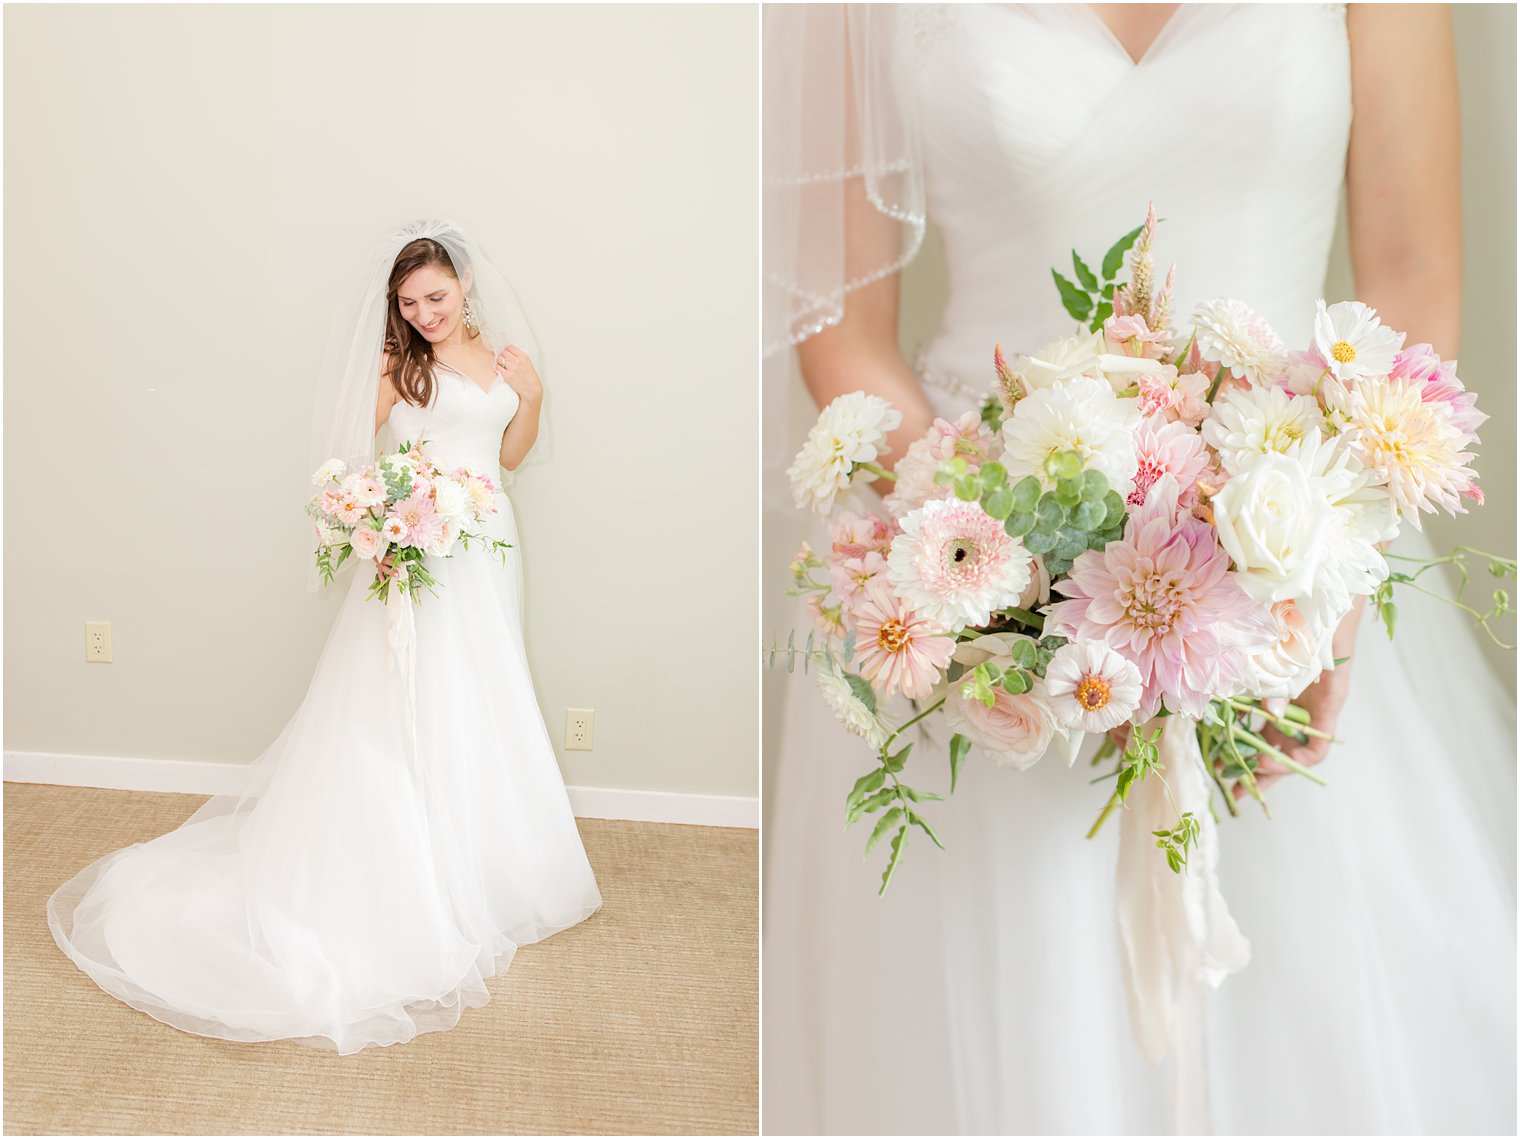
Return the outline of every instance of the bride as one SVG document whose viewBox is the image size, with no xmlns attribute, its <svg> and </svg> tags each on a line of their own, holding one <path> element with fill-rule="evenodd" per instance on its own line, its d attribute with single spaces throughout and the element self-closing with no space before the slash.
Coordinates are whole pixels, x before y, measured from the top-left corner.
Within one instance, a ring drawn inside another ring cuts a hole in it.
<svg viewBox="0 0 1520 1139">
<path fill-rule="evenodd" d="M 1247 812 L 1220 825 L 1222 894 L 1251 945 L 1250 963 L 1178 1020 L 1192 1046 L 1153 1068 L 1130 1037 L 1115 915 L 1115 833 L 1082 841 L 1097 803 L 1082 772 L 1048 760 L 1018 774 L 972 761 L 933 820 L 948 849 L 916 847 L 883 899 L 874 895 L 881 867 L 860 863 L 861 834 L 841 831 L 844 794 L 870 759 L 798 673 L 787 683 L 780 731 L 769 746 L 765 936 L 765 1117 L 767 1133 L 1153 1133 L 1179 1129 L 1231 1133 L 1514 1132 L 1514 705 L 1491 675 L 1459 613 L 1402 596 L 1398 641 L 1353 613 L 1337 638 L 1337 655 L 1352 658 L 1303 697 L 1317 721 L 1342 740 L 1327 755 L 1328 789 L 1288 777 L 1272 787 L 1273 822 Z M 904 413 L 888 462 L 940 416 L 954 419 L 990 388 L 992 346 L 1026 353 L 1071 332 L 1049 277 L 1076 249 L 1091 258 L 1140 221 L 1150 198 L 1161 208 L 1157 261 L 1177 264 L 1178 314 L 1213 296 L 1237 296 L 1260 311 L 1291 347 L 1307 345 L 1344 181 L 1358 297 L 1447 359 L 1457 355 L 1460 239 L 1455 78 L 1448 18 L 1441 9 L 1326 5 L 1061 5 L 770 6 L 766 18 L 765 202 L 768 478 L 786 462 L 815 408 L 850 390 L 875 392 Z M 950 284 L 943 316 L 915 366 L 899 352 L 899 271 L 917 254 L 927 214 L 942 234 Z M 943 750 L 922 743 L 911 759 L 916 785 L 947 792 Z M 803 630 L 809 618 L 795 609 L 777 621 Z M 1403 553 L 1429 549 L 1415 533 Z"/>
<path fill-rule="evenodd" d="M 395 575 L 391 565 L 359 561 L 302 705 L 252 767 L 243 794 L 213 797 L 176 830 L 97 859 L 60 887 L 48 902 L 49 925 L 60 948 L 108 993 L 159 1020 L 191 1033 L 242 1042 L 287 1038 L 346 1054 L 454 1026 L 464 1009 L 487 1002 L 486 979 L 506 969 L 516 949 L 583 921 L 602 904 L 534 694 L 523 643 L 521 549 L 510 501 L 500 489 L 479 532 L 510 545 L 504 564 L 480 543 L 426 563 L 438 586 L 410 607 L 396 588 L 386 604 L 366 596 L 375 575 Z M 402 226 L 374 247 L 358 289 L 340 315 L 318 380 L 312 468 L 336 456 L 359 468 L 376 458 L 376 434 L 384 425 L 399 443 L 426 438 L 428 452 L 441 467 L 469 466 L 490 477 L 520 465 L 538 435 L 542 394 L 530 332 L 509 286 L 466 233 L 446 221 L 423 221 Z"/>
</svg>

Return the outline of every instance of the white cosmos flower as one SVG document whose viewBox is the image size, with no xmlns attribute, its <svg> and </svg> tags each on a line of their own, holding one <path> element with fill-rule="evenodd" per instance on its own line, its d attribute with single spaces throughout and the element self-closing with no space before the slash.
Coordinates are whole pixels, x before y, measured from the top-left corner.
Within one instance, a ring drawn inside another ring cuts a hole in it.
<svg viewBox="0 0 1520 1139">
<path fill-rule="evenodd" d="M 816 674 L 818 686 L 831 710 L 847 729 L 863 739 L 874 748 L 879 748 L 891 734 L 878 717 L 857 695 L 847 679 L 828 666 L 820 666 Z"/>
<path fill-rule="evenodd" d="M 1358 301 L 1341 302 L 1327 307 L 1323 300 L 1318 300 L 1314 331 L 1314 348 L 1326 362 L 1331 375 L 1342 382 L 1368 377 L 1386 377 L 1392 369 L 1395 356 L 1403 344 L 1406 335 L 1382 325 L 1374 310 Z"/>
<path fill-rule="evenodd" d="M 1105 732 L 1128 720 L 1139 707 L 1142 693 L 1141 677 L 1137 666 L 1101 641 L 1095 639 L 1070 643 L 1056 652 L 1047 667 L 1045 682 L 1046 691 L 1053 713 L 1061 725 L 1086 732 Z"/>
<path fill-rule="evenodd" d="M 886 434 L 901 424 L 902 415 L 884 399 L 861 392 L 855 392 L 838 397 L 824 409 L 788 471 L 797 505 L 824 516 L 832 509 L 836 496 L 850 486 L 857 464 L 874 461 L 887 452 Z"/>
<path fill-rule="evenodd" d="M 1217 397 L 1201 427 L 1204 442 L 1217 451 L 1226 470 L 1233 474 L 1257 455 L 1269 452 L 1284 452 L 1303 437 L 1321 435 L 1324 418 L 1317 402 L 1308 396 L 1294 395 L 1274 386 L 1246 389 L 1232 388 Z"/>
<path fill-rule="evenodd" d="M 1084 465 L 1104 473 L 1111 487 L 1125 497 L 1131 492 L 1138 462 L 1134 432 L 1141 415 L 1134 399 L 1119 399 L 1108 382 L 1084 375 L 1061 381 L 1050 387 L 1032 392 L 1015 406 L 1014 413 L 1003 422 L 1004 450 L 1003 462 L 1013 482 L 1033 473 L 1047 489 L 1054 484 L 1045 471 L 1045 462 L 1052 454 L 1075 450 L 1082 456 Z"/>
<path fill-rule="evenodd" d="M 1193 318 L 1200 358 L 1216 365 L 1222 365 L 1254 385 L 1274 383 L 1285 372 L 1287 357 L 1285 346 L 1276 333 L 1262 317 L 1243 303 L 1233 299 L 1217 299 L 1199 304 Z"/>
</svg>

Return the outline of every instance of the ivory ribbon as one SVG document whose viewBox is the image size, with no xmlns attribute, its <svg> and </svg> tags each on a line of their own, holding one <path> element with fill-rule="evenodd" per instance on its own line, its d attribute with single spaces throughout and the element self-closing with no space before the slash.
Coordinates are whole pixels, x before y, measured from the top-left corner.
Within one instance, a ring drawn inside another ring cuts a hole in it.
<svg viewBox="0 0 1520 1139">
<path fill-rule="evenodd" d="M 402 680 L 408 763 L 421 792 L 424 778 L 418 754 L 416 723 L 416 630 L 414 604 L 407 586 L 406 569 L 403 565 L 398 577 L 393 580 L 386 601 L 386 652 L 385 667 L 388 672 L 400 671 Z"/>
<path fill-rule="evenodd" d="M 1197 1134 L 1209 1131 L 1204 1004 L 1206 992 L 1249 963 L 1249 944 L 1236 925 L 1221 894 L 1217 876 L 1218 836 L 1209 805 L 1211 785 L 1197 741 L 1194 721 L 1176 715 L 1164 719 L 1159 747 L 1164 776 L 1176 801 L 1175 809 L 1155 772 L 1133 787 L 1122 815 L 1117 881 L 1119 930 L 1132 1027 L 1144 1055 L 1158 1065 L 1170 1051 L 1174 1057 L 1172 1101 L 1177 1134 Z M 1171 871 L 1151 831 L 1173 828 L 1180 812 L 1192 811 L 1200 822 L 1200 835 L 1181 874 Z"/>
</svg>

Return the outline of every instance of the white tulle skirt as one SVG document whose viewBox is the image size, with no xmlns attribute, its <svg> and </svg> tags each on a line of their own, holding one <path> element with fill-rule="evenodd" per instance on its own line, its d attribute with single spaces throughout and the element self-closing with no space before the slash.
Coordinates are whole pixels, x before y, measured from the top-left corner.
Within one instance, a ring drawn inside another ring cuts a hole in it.
<svg viewBox="0 0 1520 1139">
<path fill-rule="evenodd" d="M 286 1038 L 347 1053 L 454 1026 L 463 1010 L 489 1000 L 484 981 L 508 967 L 517 946 L 536 942 L 589 916 L 601 903 L 533 690 L 522 642 L 520 548 L 509 550 L 507 567 L 483 550 L 457 548 L 451 559 L 429 559 L 441 596 L 424 595 L 416 607 L 417 745 L 415 761 L 407 745 L 402 673 L 386 669 L 386 608 L 365 596 L 370 574 L 357 567 L 305 699 L 254 767 L 244 795 L 213 797 L 177 830 L 98 859 L 58 889 L 48 902 L 49 925 L 60 947 L 107 992 L 157 1019 L 192 1033 L 242 1042 Z M 482 528 L 516 543 L 510 501 L 498 493 L 499 512 Z"/>
<path fill-rule="evenodd" d="M 881 853 L 862 865 L 863 829 L 842 833 L 844 794 L 871 761 L 863 745 L 835 724 L 808 680 L 789 683 L 767 843 L 765 934 L 765 1120 L 768 1133 L 1165 1133 L 1173 1130 L 1170 1063 L 1152 1070 L 1131 1039 L 1114 918 L 1118 826 L 1082 839 L 1106 796 L 1081 757 L 1073 770 L 1044 759 L 1027 773 L 997 769 L 973 752 L 952 799 L 925 806 L 948 850 L 937 851 L 919 833 L 887 896 L 877 898 Z M 1250 964 L 1209 996 L 1205 1040 L 1210 1129 L 1218 1133 L 1515 1133 L 1515 728 L 1513 699 L 1496 680 L 1459 612 L 1405 592 L 1397 641 L 1390 643 L 1376 619 L 1363 620 L 1353 668 L 1353 689 L 1324 772 L 1328 788 L 1289 778 L 1270 791 L 1272 822 L 1252 802 L 1220 824 L 1223 894 L 1253 950 Z M 944 748 L 920 743 L 906 775 L 920 789 L 948 791 Z M 1429 548 L 1414 534 L 1400 548 Z"/>
</svg>

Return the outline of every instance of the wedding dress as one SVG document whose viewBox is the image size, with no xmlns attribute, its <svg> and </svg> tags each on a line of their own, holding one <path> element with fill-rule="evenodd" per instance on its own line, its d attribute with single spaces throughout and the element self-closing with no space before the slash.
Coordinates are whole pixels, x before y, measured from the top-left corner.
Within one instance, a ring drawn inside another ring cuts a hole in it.
<svg viewBox="0 0 1520 1139">
<path fill-rule="evenodd" d="M 871 756 L 838 725 L 799 668 L 788 686 L 768 808 L 764 966 L 767 1133 L 1162 1133 L 1175 1127 L 1168 1069 L 1148 1066 L 1130 1035 L 1115 916 L 1116 827 L 1083 841 L 1106 792 L 1089 784 L 1092 770 L 1045 759 L 1025 773 L 999 769 L 973 752 L 950 799 L 924 808 L 947 850 L 916 840 L 885 897 L 877 898 L 882 852 L 862 864 L 863 829 L 842 830 L 844 796 Z M 1206 1128 L 1221 1133 L 1514 1133 L 1515 1121 L 1514 705 L 1485 662 L 1462 613 L 1400 593 L 1400 628 L 1392 645 L 1373 616 L 1362 621 L 1351 687 L 1320 787 L 1290 777 L 1270 791 L 1271 822 L 1253 804 L 1220 824 L 1222 894 L 1251 945 L 1251 962 L 1208 996 L 1204 1025 Z M 1012 358 L 1070 333 L 1049 270 L 1068 272 L 1074 246 L 1091 264 L 1156 201 L 1163 219 L 1155 251 L 1161 269 L 1176 261 L 1179 316 L 1207 297 L 1234 296 L 1258 309 L 1291 347 L 1306 346 L 1329 255 L 1352 115 L 1345 11 L 1338 5 L 1183 5 L 1137 64 L 1087 5 L 916 5 L 905 9 L 890 78 L 917 116 L 927 207 L 943 238 L 950 287 L 944 313 L 918 367 L 937 414 L 954 419 L 988 391 L 994 343 Z M 919 742 L 907 770 L 915 787 L 948 792 L 943 739 Z M 1418 533 L 1395 549 L 1429 549 Z"/>
<path fill-rule="evenodd" d="M 498 490 L 493 513 L 474 529 L 512 544 L 505 563 L 479 544 L 427 562 L 439 596 L 424 592 L 415 605 L 415 748 L 409 736 L 404 672 L 389 654 L 387 606 L 365 595 L 374 569 L 357 564 L 304 701 L 252 770 L 244 795 L 213 797 L 176 830 L 96 860 L 57 890 L 48 903 L 49 924 L 60 947 L 108 993 L 162 1021 L 192 1033 L 242 1042 L 286 1038 L 347 1053 L 454 1026 L 464 1009 L 487 1002 L 486 979 L 505 970 L 517 949 L 584 920 L 602 904 L 532 686 L 523 640 L 522 550 L 509 498 Z M 462 373 L 439 365 L 431 406 L 396 403 L 385 426 L 398 442 L 426 436 L 431 457 L 446 470 L 463 464 L 496 477 L 502 434 L 518 408 L 518 396 L 499 374 L 489 390 Z"/>
</svg>

